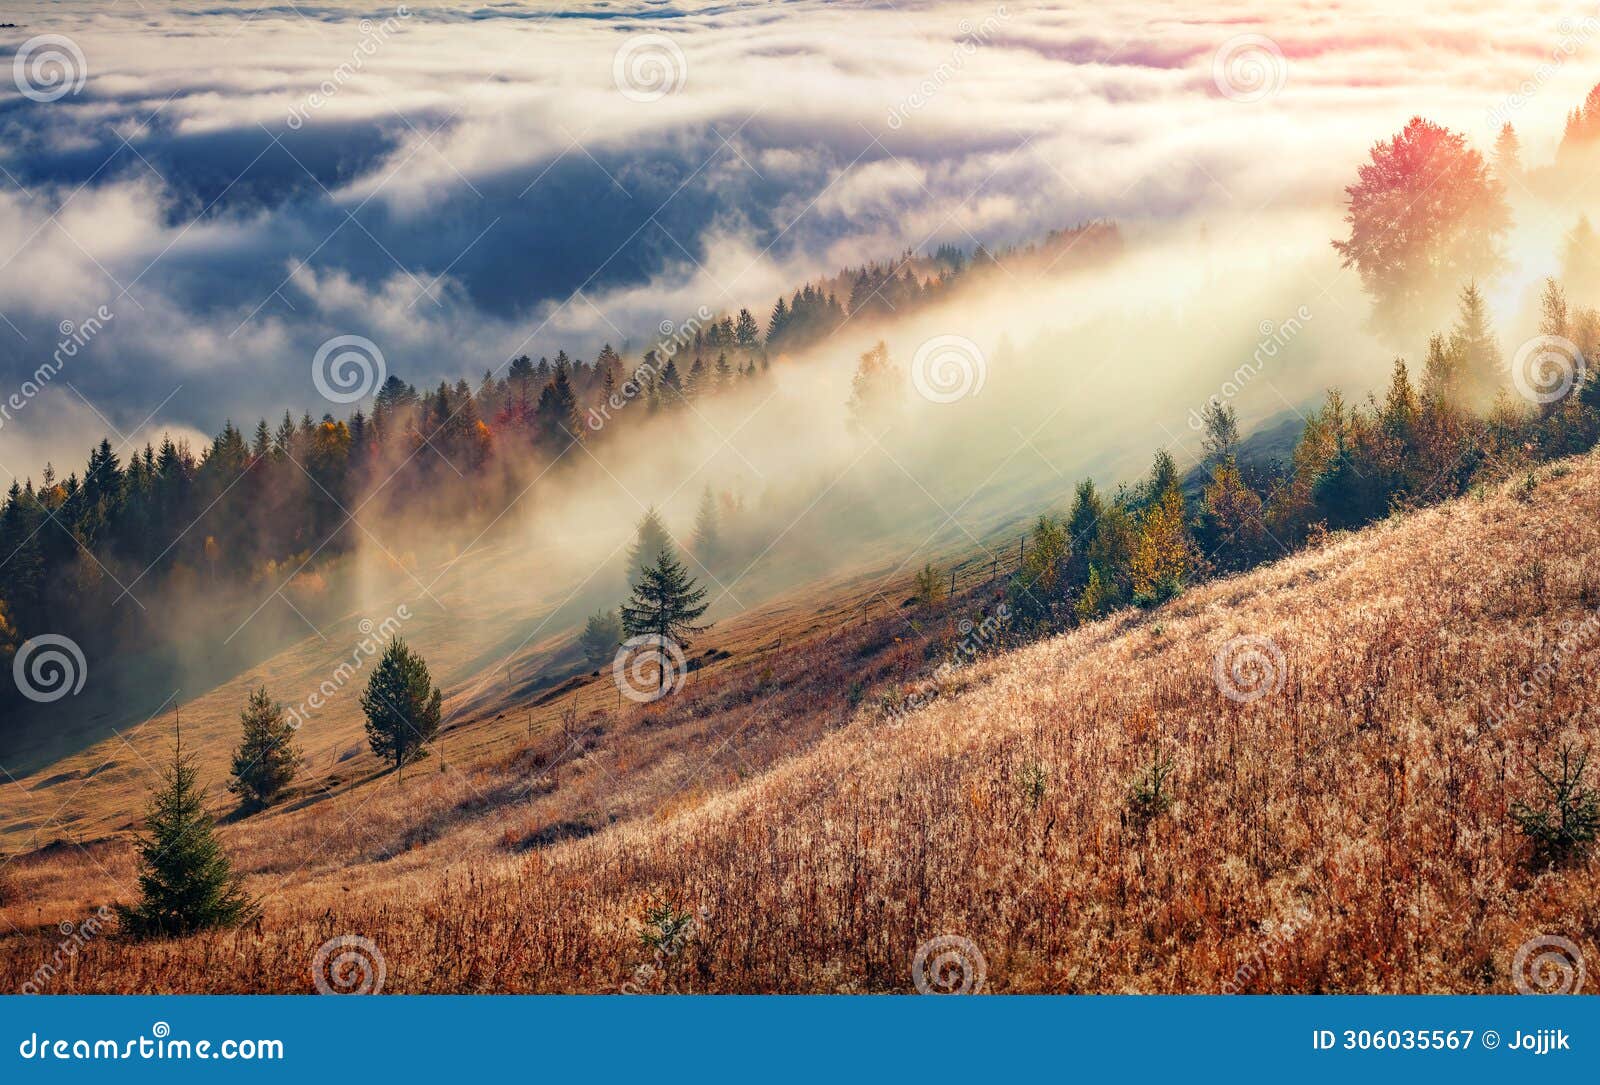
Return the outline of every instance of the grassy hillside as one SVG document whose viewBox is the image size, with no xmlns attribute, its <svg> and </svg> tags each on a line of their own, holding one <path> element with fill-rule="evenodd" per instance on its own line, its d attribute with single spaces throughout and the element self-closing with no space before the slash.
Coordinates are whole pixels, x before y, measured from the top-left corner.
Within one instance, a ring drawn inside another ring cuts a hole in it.
<svg viewBox="0 0 1600 1085">
<path fill-rule="evenodd" d="M 387 991 L 908 991 L 916 947 L 942 933 L 970 939 L 984 954 L 991 991 L 1511 991 L 1511 956 L 1532 935 L 1557 933 L 1591 950 L 1600 940 L 1600 881 L 1595 860 L 1540 870 L 1508 812 L 1540 791 L 1533 771 L 1563 742 L 1599 739 L 1600 459 L 1590 455 L 1541 469 L 1533 488 L 1513 483 L 1346 535 L 1242 577 L 1211 582 L 1152 612 L 1131 612 L 928 679 L 986 601 L 982 589 L 930 614 L 899 606 L 853 621 L 842 584 L 790 597 L 784 645 L 720 663 L 661 705 L 620 710 L 586 704 L 563 720 L 553 698 L 539 727 L 503 717 L 464 728 L 448 770 L 330 784 L 327 796 L 225 827 L 222 837 L 266 905 L 264 920 L 249 929 L 137 946 L 93 938 L 50 980 L 50 991 L 304 991 L 316 948 L 338 934 L 370 937 L 386 959 Z M 118 836 L 87 848 L 62 846 L 12 862 L 0 891 L 0 982 L 15 990 L 57 949 L 60 922 L 79 922 L 131 882 L 128 844 Z M 1170 807 L 1133 798 L 1153 764 L 1170 764 Z M 664 954 L 646 947 L 640 933 L 681 927 Z"/>
</svg>

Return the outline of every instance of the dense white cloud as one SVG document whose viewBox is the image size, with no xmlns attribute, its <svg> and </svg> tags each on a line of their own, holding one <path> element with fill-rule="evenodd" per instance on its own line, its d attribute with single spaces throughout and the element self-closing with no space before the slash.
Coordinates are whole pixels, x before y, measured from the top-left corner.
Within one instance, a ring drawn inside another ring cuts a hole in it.
<svg viewBox="0 0 1600 1085">
<path fill-rule="evenodd" d="M 353 331 L 381 340 L 393 368 L 420 382 L 497 367 L 515 351 L 591 353 L 604 340 L 642 342 L 659 320 L 701 307 L 760 307 L 800 277 L 919 245 L 1017 242 L 1095 215 L 1153 230 L 1193 219 L 1264 224 L 1276 216 L 1337 224 L 1340 190 L 1368 145 L 1422 112 L 1487 144 L 1507 99 L 1531 157 L 1547 156 L 1567 110 L 1593 82 L 1600 13 L 1549 3 L 1436 5 L 1235 3 L 1202 15 L 1181 5 L 1126 1 L 1071 9 L 1039 4 L 676 4 L 564 9 L 550 4 L 423 3 L 403 12 L 374 3 L 244 9 L 192 2 L 123 10 L 68 2 L 23 6 L 5 53 L 34 33 L 67 34 L 84 52 L 88 80 L 79 94 L 41 105 L 6 91 L 0 106 L 0 313 L 0 382 L 32 370 L 57 323 L 112 297 L 119 322 L 81 361 L 77 384 L 118 425 L 136 423 L 164 393 L 184 387 L 159 420 L 211 430 L 221 419 L 315 404 L 307 361 L 323 338 Z M 1213 57 L 1241 34 L 1267 35 L 1282 58 L 1282 88 L 1261 102 L 1231 101 L 1215 85 Z M 615 57 L 644 34 L 663 37 L 673 92 L 648 102 L 618 91 Z M 100 435 L 94 418 L 73 417 L 83 443 Z"/>
</svg>

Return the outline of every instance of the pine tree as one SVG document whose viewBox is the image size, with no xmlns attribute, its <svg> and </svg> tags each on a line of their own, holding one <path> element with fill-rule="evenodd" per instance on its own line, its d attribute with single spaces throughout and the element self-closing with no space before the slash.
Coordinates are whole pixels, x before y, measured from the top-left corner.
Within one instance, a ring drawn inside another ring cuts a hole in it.
<svg viewBox="0 0 1600 1085">
<path fill-rule="evenodd" d="M 1600 241 L 1586 216 L 1581 216 L 1567 236 L 1564 243 L 1561 279 L 1566 289 L 1581 302 L 1593 302 L 1600 293 Z"/>
<path fill-rule="evenodd" d="M 402 639 L 396 638 L 390 643 L 362 695 L 361 705 L 367 717 L 366 732 L 373 752 L 401 770 L 407 761 L 415 760 L 425 745 L 437 735 L 441 714 L 442 693 L 432 682 L 427 665 L 420 655 L 411 651 Z"/>
<path fill-rule="evenodd" d="M 181 736 L 174 746 L 172 764 L 163 775 L 164 784 L 150 799 L 144 830 L 135 838 L 141 899 L 136 906 L 116 905 L 123 932 L 134 938 L 179 936 L 206 929 L 235 926 L 250 919 L 258 909 L 256 903 L 248 897 L 214 833 L 213 821 L 204 809 L 204 793 L 191 757 L 182 754 Z"/>
<path fill-rule="evenodd" d="M 671 643 L 684 650 L 691 645 L 690 638 L 710 627 L 693 624 L 710 606 L 703 601 L 706 593 L 671 555 L 663 553 L 656 562 L 645 569 L 629 600 L 622 605 L 621 614 L 624 632 L 628 637 L 647 635 L 655 637 L 660 645 Z M 663 665 L 658 676 L 658 689 L 664 689 L 667 673 Z"/>
<path fill-rule="evenodd" d="M 657 563 L 660 557 L 674 555 L 674 544 L 657 510 L 651 506 L 638 524 L 635 541 L 630 547 L 627 557 L 629 581 L 630 587 L 638 584 L 647 568 Z"/>
<path fill-rule="evenodd" d="M 1495 142 L 1493 154 L 1493 173 L 1503 183 L 1508 183 L 1521 176 L 1522 166 L 1520 156 L 1520 141 L 1511 122 L 1505 122 L 1500 129 Z"/>
<path fill-rule="evenodd" d="M 693 532 L 693 554 L 702 569 L 710 570 L 719 565 L 722 558 L 719 516 L 715 499 L 709 486 L 704 489 Z"/>
<path fill-rule="evenodd" d="M 746 308 L 742 308 L 739 313 L 735 329 L 735 341 L 737 346 L 745 350 L 752 350 L 758 345 L 760 337 L 760 330 L 752 314 Z"/>
<path fill-rule="evenodd" d="M 777 344 L 781 340 L 790 320 L 790 313 L 787 303 L 784 298 L 780 296 L 775 304 L 770 317 L 766 339 L 766 344 L 769 350 L 776 349 Z"/>
<path fill-rule="evenodd" d="M 251 807 L 264 807 L 272 804 L 293 779 L 297 772 L 300 754 L 294 743 L 294 730 L 285 717 L 282 707 L 272 701 L 264 686 L 250 694 L 241 715 L 242 738 L 233 755 L 229 788 Z"/>
<path fill-rule="evenodd" d="M 590 666 L 597 667 L 612 659 L 623 638 L 622 621 L 615 610 L 602 610 L 589 617 L 579 640 L 580 649 Z"/>
<path fill-rule="evenodd" d="M 1451 347 L 1458 360 L 1466 391 L 1480 407 L 1488 402 L 1503 384 L 1501 369 L 1502 356 L 1490 325 L 1486 301 L 1475 282 L 1469 282 L 1460 292 L 1459 315 L 1451 336 Z"/>
</svg>

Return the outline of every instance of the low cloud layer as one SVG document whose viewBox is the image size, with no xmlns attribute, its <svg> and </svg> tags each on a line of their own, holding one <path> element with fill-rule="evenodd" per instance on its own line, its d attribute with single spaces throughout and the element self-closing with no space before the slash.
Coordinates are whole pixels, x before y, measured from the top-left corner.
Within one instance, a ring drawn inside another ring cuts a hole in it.
<svg viewBox="0 0 1600 1085">
<path fill-rule="evenodd" d="M 1238 3 L 1203 18 L 1168 5 L 1127 2 L 1072 11 L 1031 4 L 648 4 L 569 9 L 543 4 L 331 4 L 250 9 L 186 3 L 143 9 L 54 2 L 15 9 L 0 36 L 0 63 L 14 75 L 39 59 L 39 36 L 59 34 L 69 92 L 56 97 L 48 73 L 5 81 L 0 106 L 0 392 L 9 395 L 103 305 L 116 317 L 0 426 L 0 476 L 36 474 L 47 457 L 71 470 L 90 441 L 158 430 L 213 432 L 224 418 L 328 409 L 311 384 L 310 357 L 331 335 L 363 334 L 381 345 L 390 370 L 422 384 L 498 368 L 517 353 L 593 355 L 604 341 L 639 350 L 661 319 L 748 304 L 759 313 L 801 278 L 913 247 L 1003 245 L 1092 217 L 1115 217 L 1133 240 L 1208 227 L 1217 247 L 1270 232 L 1274 221 L 1337 230 L 1340 192 L 1366 148 L 1420 111 L 1488 146 L 1500 114 L 1516 121 L 1530 156 L 1547 156 L 1567 110 L 1596 78 L 1595 12 L 1545 5 L 1460 4 L 1447 13 Z"/>
</svg>

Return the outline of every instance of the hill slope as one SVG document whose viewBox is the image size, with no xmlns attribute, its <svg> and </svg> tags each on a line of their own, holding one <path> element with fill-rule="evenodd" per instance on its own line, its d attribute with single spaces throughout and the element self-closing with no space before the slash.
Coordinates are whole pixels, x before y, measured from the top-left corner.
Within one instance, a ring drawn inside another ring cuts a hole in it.
<svg viewBox="0 0 1600 1085">
<path fill-rule="evenodd" d="M 230 830 L 258 893 L 271 889 L 265 920 L 252 929 L 139 947 L 98 938 L 76 953 L 50 990 L 307 990 L 316 948 L 343 933 L 370 937 L 386 960 L 388 991 L 668 990 L 769 991 L 909 990 L 914 952 L 938 934 L 969 938 L 985 957 L 987 988 L 997 991 L 1509 991 L 1515 949 L 1536 934 L 1560 934 L 1592 952 L 1600 938 L 1598 863 L 1537 872 L 1506 811 L 1536 794 L 1533 772 L 1559 741 L 1599 739 L 1600 459 L 1590 455 L 1546 468 L 1530 494 L 1508 486 L 1381 524 L 1241 577 L 1208 584 L 1151 613 L 1128 613 L 905 689 L 925 705 L 905 713 L 868 701 L 831 734 L 775 738 L 765 749 L 774 768 L 728 766 L 721 791 L 683 784 L 605 825 L 572 826 L 531 840 L 493 835 L 539 801 L 535 759 L 503 766 L 522 791 L 485 798 L 500 820 L 430 827 L 434 838 L 388 847 L 451 787 L 441 773 L 374 809 L 333 801 Z M 818 716 L 805 702 L 768 703 L 759 687 L 732 699 L 731 729 L 698 732 L 695 762 L 712 763 L 745 731 Z M 599 809 L 607 792 L 628 790 L 639 737 L 676 722 L 669 712 L 616 723 L 636 737 L 583 779 Z M 56 947 L 55 914 L 44 925 L 0 940 L 0 976 L 15 989 Z M 779 656 L 767 669 L 842 686 L 862 648 L 840 645 L 831 655 Z M 1128 791 L 1156 759 L 1171 758 L 1171 807 L 1141 827 Z M 642 949 L 640 928 L 652 903 L 698 919 L 674 953 Z M 302 874 L 305 850 L 328 843 L 362 855 L 341 868 Z M 26 905 L 6 909 L 11 924 L 27 926 Z"/>
</svg>

